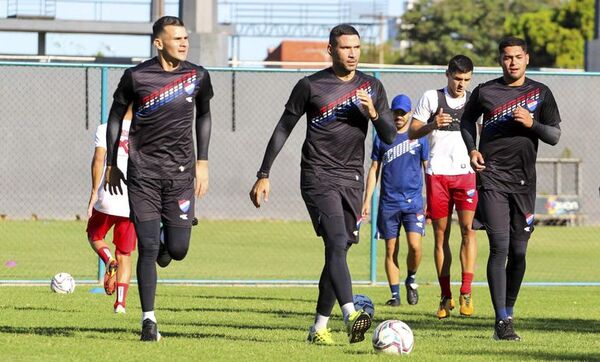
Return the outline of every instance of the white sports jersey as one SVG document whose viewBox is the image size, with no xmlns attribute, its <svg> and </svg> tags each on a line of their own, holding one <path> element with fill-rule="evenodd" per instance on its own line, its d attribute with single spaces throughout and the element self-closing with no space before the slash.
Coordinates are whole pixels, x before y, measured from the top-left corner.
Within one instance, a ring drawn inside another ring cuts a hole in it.
<svg viewBox="0 0 600 362">
<path fill-rule="evenodd" d="M 465 145 L 459 130 L 434 130 L 428 136 L 430 151 L 428 166 L 426 172 L 427 174 L 452 175 L 458 175 L 472 173 L 474 172 L 470 165 L 470 159 Z M 425 123 L 437 112 L 439 104 L 438 94 L 438 90 L 427 90 L 418 102 L 413 117 L 414 121 Z M 467 99 L 466 93 L 460 98 L 452 98 L 448 92 L 447 87 L 444 87 L 445 100 L 449 107 L 456 109 L 460 109 L 464 107 Z"/>
<path fill-rule="evenodd" d="M 103 213 L 116 216 L 129 217 L 130 213 L 127 192 L 127 187 L 122 181 L 123 195 L 118 194 L 112 195 L 108 191 L 104 192 L 104 172 L 98 192 L 98 200 L 94 206 L 95 209 Z M 120 138 L 117 157 L 117 166 L 123 173 L 126 179 L 127 175 L 128 152 L 129 154 L 128 141 L 131 120 L 123 120 L 121 136 Z M 106 148 L 106 138 L 107 124 L 100 124 L 97 129 L 95 139 L 95 147 Z"/>
</svg>

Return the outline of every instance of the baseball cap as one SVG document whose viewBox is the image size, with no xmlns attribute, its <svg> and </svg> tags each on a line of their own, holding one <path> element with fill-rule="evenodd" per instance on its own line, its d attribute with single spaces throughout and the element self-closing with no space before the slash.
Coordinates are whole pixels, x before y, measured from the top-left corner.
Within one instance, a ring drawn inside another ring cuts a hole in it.
<svg viewBox="0 0 600 362">
<path fill-rule="evenodd" d="M 410 98 L 404 94 L 400 94 L 395 97 L 392 101 L 391 110 L 394 111 L 398 110 L 402 110 L 406 112 L 410 112 L 412 107 Z"/>
</svg>

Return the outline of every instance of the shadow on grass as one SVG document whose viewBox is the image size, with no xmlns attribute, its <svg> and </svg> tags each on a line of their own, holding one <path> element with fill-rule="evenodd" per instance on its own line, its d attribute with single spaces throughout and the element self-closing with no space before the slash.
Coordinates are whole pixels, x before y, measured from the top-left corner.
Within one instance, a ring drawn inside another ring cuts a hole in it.
<svg viewBox="0 0 600 362">
<path fill-rule="evenodd" d="M 161 325 L 187 326 L 198 327 L 206 327 L 229 328 L 243 330 L 260 330 L 271 331 L 275 330 L 288 331 L 298 331 L 307 332 L 309 327 L 310 323 L 308 323 L 304 326 L 289 326 L 257 325 L 251 325 L 243 323 L 236 324 L 222 323 L 213 323 L 191 322 L 187 323 L 175 322 L 161 322 Z"/>
<path fill-rule="evenodd" d="M 278 310 L 270 309 L 242 308 L 223 308 L 201 307 L 189 308 L 185 308 L 165 307 L 160 310 L 175 312 L 211 312 L 234 313 L 251 313 L 266 314 L 278 317 L 285 318 L 292 316 L 296 317 L 299 316 L 303 317 L 310 318 L 314 317 L 314 313 L 277 309 Z"/>
<path fill-rule="evenodd" d="M 75 337 L 75 334 L 84 332 L 99 333 L 110 335 L 114 338 L 121 339 L 116 333 L 125 333 L 135 335 L 136 339 L 139 338 L 139 331 L 130 329 L 120 328 L 90 328 L 68 327 L 26 327 L 0 326 L 0 333 L 24 335 L 34 335 L 50 337 Z M 249 337 L 243 337 L 212 333 L 191 333 L 161 331 L 161 335 L 165 337 L 196 339 L 207 339 L 230 340 L 254 342 L 271 343 L 272 341 Z"/>
<path fill-rule="evenodd" d="M 0 326 L 0 333 L 15 334 L 37 335 L 44 336 L 57 336 L 72 337 L 79 332 L 89 332 L 110 334 L 114 335 L 116 333 L 131 333 L 133 330 L 122 328 L 91 328 L 69 327 L 24 327 L 4 326 Z"/>
<path fill-rule="evenodd" d="M 559 360 L 564 361 L 564 360 L 575 361 L 600 361 L 600 353 L 559 353 L 561 354 L 546 352 L 515 351 L 514 350 L 511 354 L 515 356 L 516 359 L 520 359 L 524 360 L 527 359 L 538 360 L 555 361 Z"/>
<path fill-rule="evenodd" d="M 201 299 L 214 300 L 223 300 L 230 301 L 234 300 L 263 301 L 272 301 L 293 302 L 312 303 L 316 303 L 316 298 L 308 298 L 304 299 L 300 298 L 286 298 L 262 296 L 260 297 L 255 296 L 233 295 L 223 296 L 225 295 L 201 295 L 203 294 L 185 295 L 179 294 L 175 297 L 185 297 Z M 166 294 L 157 293 L 157 296 L 163 296 L 171 298 L 174 297 L 172 294 L 164 293 Z"/>
<path fill-rule="evenodd" d="M 46 307 L 36 307 L 26 306 L 22 307 L 18 306 L 10 306 L 1 309 L 13 309 L 17 311 L 46 311 L 55 312 L 72 313 L 81 312 L 80 310 L 72 309 L 62 309 Z"/>
</svg>

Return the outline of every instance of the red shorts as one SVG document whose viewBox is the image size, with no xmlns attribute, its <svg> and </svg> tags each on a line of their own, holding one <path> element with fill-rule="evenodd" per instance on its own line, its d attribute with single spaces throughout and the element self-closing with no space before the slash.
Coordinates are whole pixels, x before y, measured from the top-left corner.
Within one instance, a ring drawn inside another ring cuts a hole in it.
<svg viewBox="0 0 600 362">
<path fill-rule="evenodd" d="M 137 239 L 134 226 L 130 219 L 125 217 L 109 215 L 101 212 L 94 209 L 91 216 L 88 221 L 87 229 L 86 229 L 89 239 L 93 241 L 103 240 L 110 229 L 114 224 L 113 237 L 113 243 L 121 254 L 129 254 L 135 249 Z"/>
<path fill-rule="evenodd" d="M 474 173 L 459 175 L 432 175 L 426 174 L 425 178 L 427 194 L 427 214 L 433 220 L 441 219 L 450 215 L 455 207 L 457 211 L 467 210 L 468 211 L 475 211 L 477 206 L 478 196 L 476 188 L 476 177 Z"/>
</svg>

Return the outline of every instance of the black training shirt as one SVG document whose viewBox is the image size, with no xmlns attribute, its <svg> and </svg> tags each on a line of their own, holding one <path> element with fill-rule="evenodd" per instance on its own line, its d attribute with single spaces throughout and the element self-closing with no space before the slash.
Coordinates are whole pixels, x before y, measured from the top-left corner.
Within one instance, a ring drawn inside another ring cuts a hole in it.
<svg viewBox="0 0 600 362">
<path fill-rule="evenodd" d="M 514 87 L 507 85 L 502 77 L 479 85 L 473 92 L 466 105 L 461 124 L 461 129 L 469 152 L 475 148 L 475 129 L 474 125 L 481 114 L 483 118 L 479 150 L 482 154 L 485 164 L 485 169 L 479 173 L 480 186 L 486 189 L 515 193 L 527 193 L 535 191 L 536 177 L 536 171 L 535 166 L 537 155 L 539 135 L 535 133 L 535 128 L 528 129 L 513 119 L 513 111 L 519 106 L 529 110 L 534 122 L 544 126 L 558 128 L 561 121 L 556 102 L 552 93 L 547 86 L 531 79 L 526 78 L 523 85 Z"/>
<path fill-rule="evenodd" d="M 170 72 L 165 71 L 156 57 L 125 71 L 114 94 L 114 104 L 126 106 L 133 101 L 134 114 L 129 135 L 129 154 L 128 177 L 140 177 L 176 179 L 195 175 L 195 162 L 193 138 L 193 120 L 194 105 L 205 108 L 213 95 L 212 87 L 208 71 L 202 67 L 186 61 L 181 62 L 178 68 Z M 210 136 L 210 130 L 208 134 L 202 135 L 207 143 Z M 112 111 L 109 119 L 109 126 L 114 116 Z"/>
<path fill-rule="evenodd" d="M 396 131 L 384 88 L 379 80 L 357 70 L 352 80 L 344 81 L 337 77 L 332 68 L 328 68 L 301 79 L 295 86 L 285 107 L 286 112 L 298 118 L 306 112 L 308 124 L 306 137 L 302 150 L 301 168 L 303 172 L 309 172 L 328 179 L 351 185 L 363 185 L 364 144 L 370 121 L 369 113 L 361 104 L 356 94 L 359 89 L 365 90 L 371 97 L 380 119 L 373 122 L 383 140 L 393 141 Z M 271 165 L 263 165 L 267 170 Z"/>
</svg>

